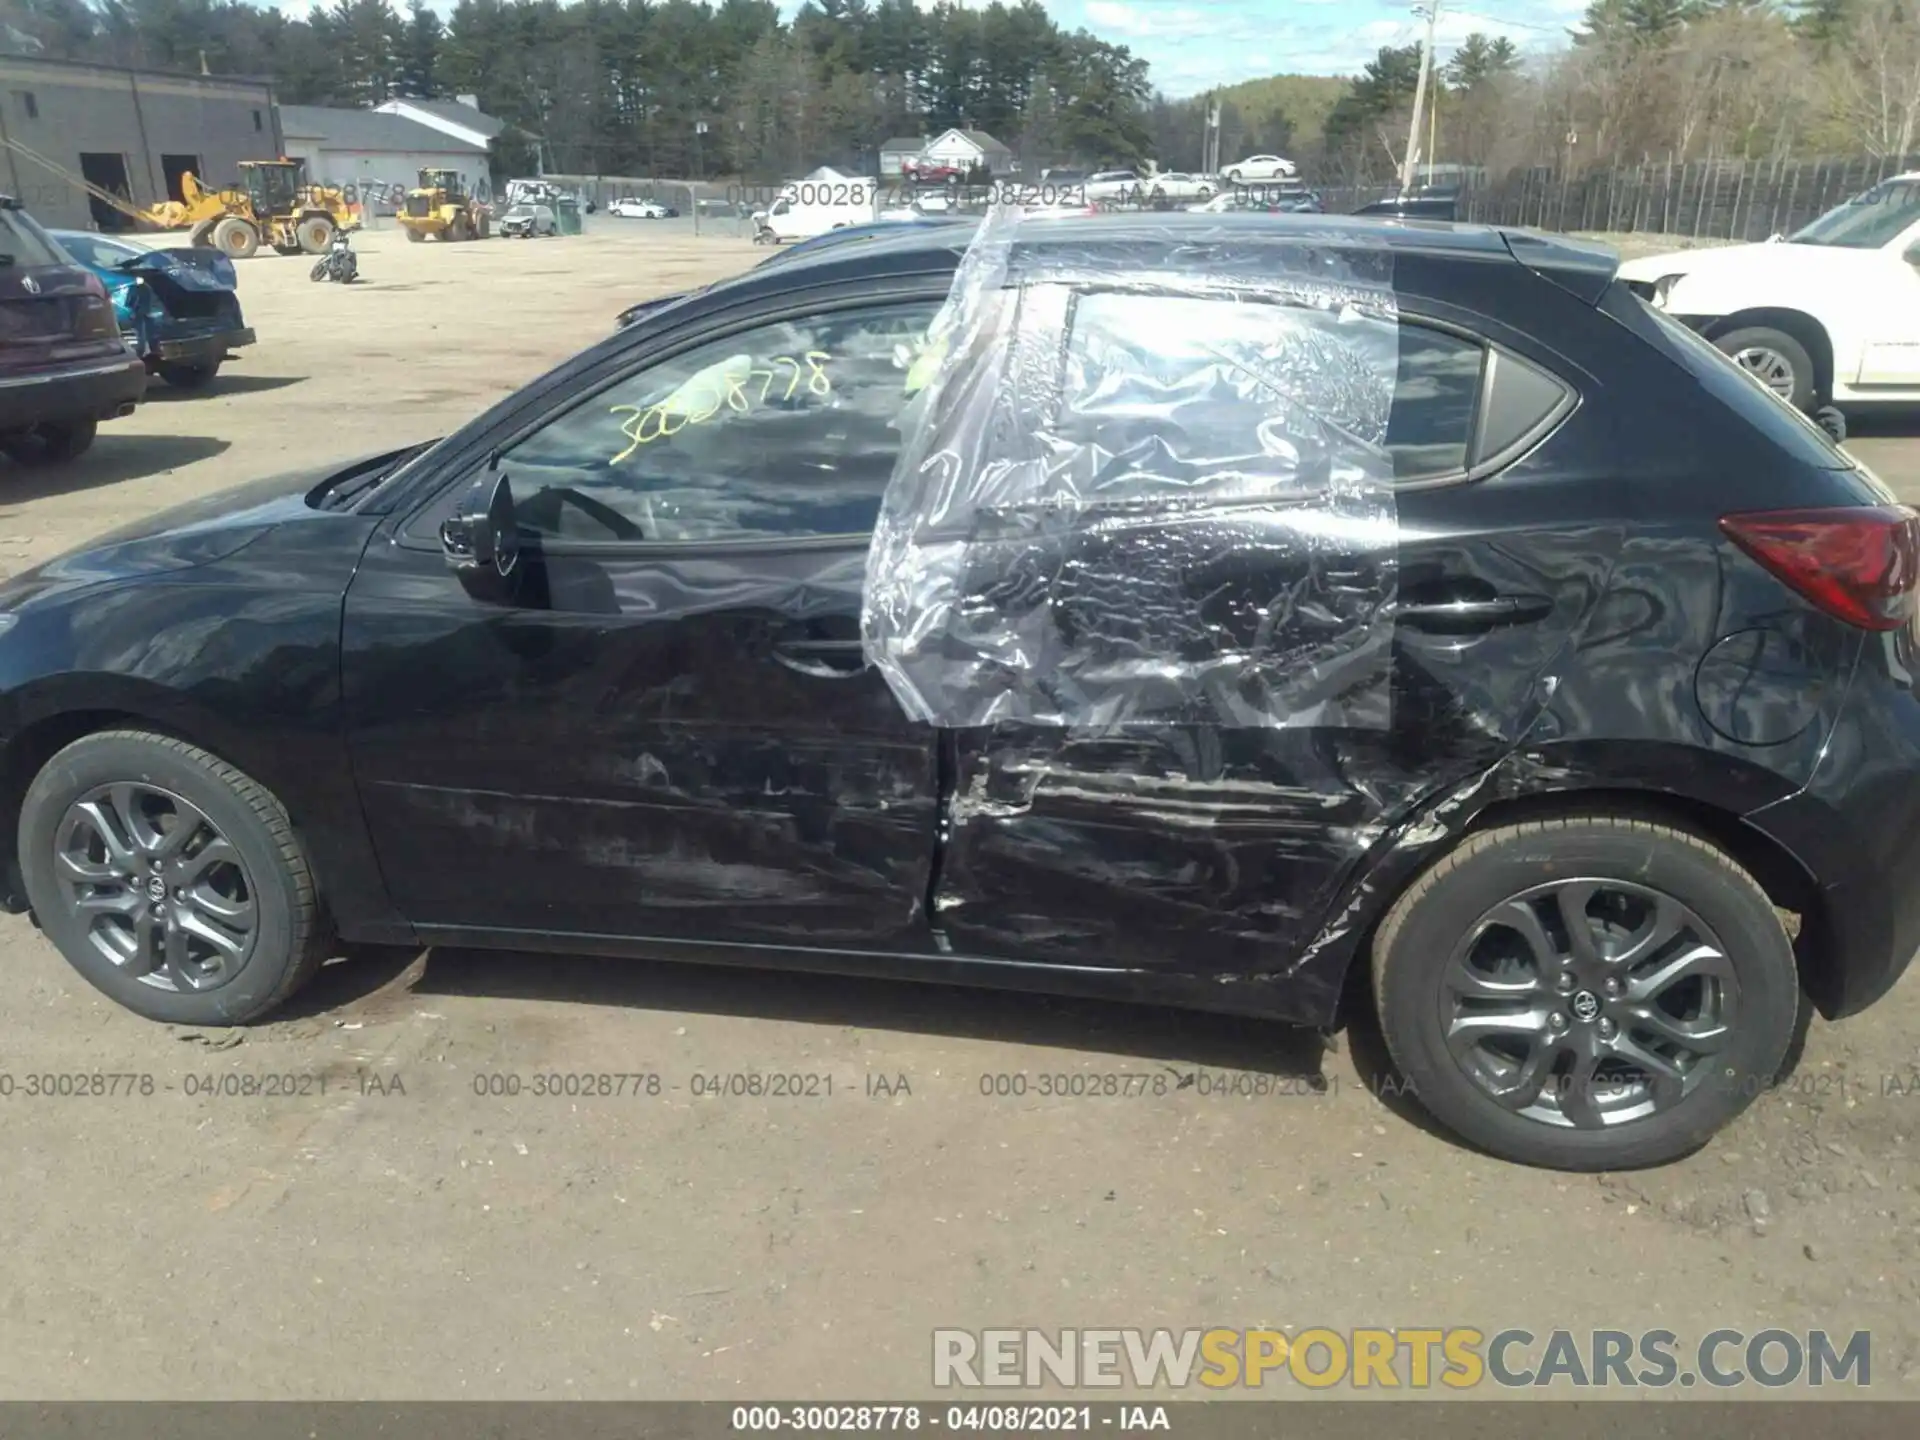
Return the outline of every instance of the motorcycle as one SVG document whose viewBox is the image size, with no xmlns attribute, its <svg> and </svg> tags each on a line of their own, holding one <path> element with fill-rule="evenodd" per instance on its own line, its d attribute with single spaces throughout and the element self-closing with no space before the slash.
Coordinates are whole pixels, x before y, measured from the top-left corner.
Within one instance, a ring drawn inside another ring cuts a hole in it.
<svg viewBox="0 0 1920 1440">
<path fill-rule="evenodd" d="M 353 250 L 346 230 L 336 230 L 328 253 L 315 263 L 310 273 L 310 281 L 329 280 L 340 283 L 353 283 L 358 276 L 357 255 Z"/>
</svg>

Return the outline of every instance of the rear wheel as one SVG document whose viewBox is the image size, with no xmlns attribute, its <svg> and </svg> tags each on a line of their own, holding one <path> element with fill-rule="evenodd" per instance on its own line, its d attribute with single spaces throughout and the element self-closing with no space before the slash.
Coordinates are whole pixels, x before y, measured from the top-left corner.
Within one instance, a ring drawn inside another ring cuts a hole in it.
<svg viewBox="0 0 1920 1440">
<path fill-rule="evenodd" d="M 295 233 L 300 249 L 309 254 L 325 254 L 332 241 L 336 227 L 328 217 L 310 214 L 298 223 Z"/>
<path fill-rule="evenodd" d="M 1455 1132 L 1492 1153 L 1523 1163 L 1575 1170 L 1627 1168 L 1673 1160 L 1700 1147 L 1772 1083 L 1792 1043 L 1802 1001 L 1791 945 L 1766 893 L 1731 857 L 1693 834 L 1637 818 L 1596 814 L 1499 828 L 1471 837 L 1408 888 L 1380 926 L 1372 949 L 1375 996 L 1388 1050 L 1424 1105 Z"/>
<path fill-rule="evenodd" d="M 1714 344 L 1740 367 L 1776 394 L 1801 410 L 1811 412 L 1816 402 L 1815 367 L 1809 352 L 1794 336 L 1770 327 L 1742 327 L 1715 338 Z"/>
<path fill-rule="evenodd" d="M 211 244 L 233 259 L 248 259 L 258 251 L 261 235 L 250 222 L 238 216 L 227 216 L 215 223 L 208 236 Z"/>
<path fill-rule="evenodd" d="M 17 463 L 24 465 L 52 465 L 70 462 L 90 448 L 97 435 L 97 421 L 90 418 L 85 420 L 40 424 L 0 440 L 0 450 Z"/>
<path fill-rule="evenodd" d="M 172 387 L 189 390 L 205 389 L 213 383 L 223 362 L 223 359 L 192 364 L 176 362 L 160 362 L 156 368 L 160 377 Z"/>
<path fill-rule="evenodd" d="M 232 1025 L 259 1018 L 288 997 L 315 972 L 325 952 L 324 928 L 315 880 L 286 812 L 274 796 L 242 772 L 186 741 L 124 729 L 87 736 L 58 753 L 31 783 L 23 804 L 19 833 L 21 865 L 30 902 L 40 925 L 84 979 L 126 1007 L 152 1019 L 191 1025 Z"/>
</svg>

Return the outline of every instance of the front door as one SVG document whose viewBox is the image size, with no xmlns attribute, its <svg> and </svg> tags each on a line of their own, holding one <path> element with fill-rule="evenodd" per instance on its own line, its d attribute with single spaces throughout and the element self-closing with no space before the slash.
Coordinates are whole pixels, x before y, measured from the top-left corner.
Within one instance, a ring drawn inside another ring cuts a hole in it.
<svg viewBox="0 0 1920 1440">
<path fill-rule="evenodd" d="M 893 949 L 922 933 L 938 803 L 934 732 L 908 721 L 859 648 L 859 613 L 868 535 L 894 460 L 907 364 L 941 297 L 857 302 L 653 350 L 657 358 L 593 373 L 535 422 L 502 439 L 495 463 L 512 485 L 527 552 L 525 588 L 511 605 L 473 599 L 447 569 L 434 536 L 485 465 L 448 477 L 438 497 L 374 544 L 346 599 L 344 651 L 351 752 L 370 827 L 395 902 L 431 936 L 478 930 Z"/>
</svg>

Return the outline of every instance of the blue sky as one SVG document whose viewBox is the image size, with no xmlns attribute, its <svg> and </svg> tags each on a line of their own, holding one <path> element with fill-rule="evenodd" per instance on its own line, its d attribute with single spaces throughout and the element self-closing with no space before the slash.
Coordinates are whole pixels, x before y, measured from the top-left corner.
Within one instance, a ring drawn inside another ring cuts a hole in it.
<svg viewBox="0 0 1920 1440">
<path fill-rule="evenodd" d="M 1148 59 L 1155 85 L 1172 96 L 1192 95 L 1215 85 L 1280 73 L 1352 74 L 1383 45 L 1410 43 L 1419 37 L 1423 23 L 1410 13 L 1409 4 L 1383 0 L 1041 0 L 1057 21 L 1070 29 L 1083 27 Z M 1457 8 L 1443 0 L 1436 45 L 1442 57 L 1472 30 L 1508 37 L 1524 51 L 1558 47 L 1586 8 L 1586 0 L 1465 0 Z M 305 16 L 313 0 L 264 0 L 292 16 Z M 430 0 L 435 11 L 450 13 L 454 0 Z M 799 8 L 800 0 L 782 0 L 781 9 L 789 15 Z"/>
<path fill-rule="evenodd" d="M 1156 86 L 1172 96 L 1195 94 L 1213 85 L 1281 73 L 1352 74 L 1383 45 L 1412 43 L 1425 28 L 1407 4 L 1377 0 L 1046 0 L 1048 10 L 1068 28 L 1083 26 L 1104 38 L 1127 46 L 1149 62 Z M 1435 45 L 1442 58 L 1465 36 L 1475 30 L 1509 38 L 1522 50 L 1559 47 L 1586 7 L 1586 0 L 1480 0 L 1454 8 L 1443 0 Z"/>
</svg>

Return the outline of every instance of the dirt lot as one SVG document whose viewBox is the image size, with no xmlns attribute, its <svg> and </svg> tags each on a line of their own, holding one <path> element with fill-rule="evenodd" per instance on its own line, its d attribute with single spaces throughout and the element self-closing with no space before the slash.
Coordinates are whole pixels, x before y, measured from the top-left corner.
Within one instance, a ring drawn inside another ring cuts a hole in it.
<svg viewBox="0 0 1920 1440">
<path fill-rule="evenodd" d="M 1656 1172 L 1580 1178 L 1520 1170 L 1469 1154 L 1369 1087 L 1377 1046 L 1252 1023 L 922 987 L 574 959 L 442 953 L 338 963 L 277 1023 L 246 1032 L 180 1032 L 136 1019 L 95 995 L 24 920 L 0 917 L 0 1087 L 7 1258 L 0 1293 L 0 1397 L 732 1398 L 928 1394 L 932 1327 L 1140 1325 L 1667 1327 L 1690 1341 L 1719 1326 L 1872 1329 L 1875 1393 L 1920 1394 L 1919 979 L 1861 1020 L 1813 1027 L 1798 1072 L 1702 1156 Z M 103 430 L 96 452 L 59 479 L 0 469 L 0 573 L 16 570 L 142 512 L 270 471 L 439 433 L 605 331 L 622 304 L 750 264 L 750 245 L 609 226 L 582 239 L 419 248 L 369 236 L 358 288 L 309 285 L 303 261 L 262 258 L 242 265 L 244 303 L 262 341 L 204 398 L 167 394 Z M 659 1073 L 661 1094 L 599 1099 L 486 1096 L 491 1078 L 553 1071 Z M 831 1076 L 831 1098 L 692 1097 L 693 1075 L 752 1071 Z M 1162 1097 L 1039 1100 L 1039 1075 L 1199 1076 Z M 25 1076 L 86 1071 L 153 1077 L 152 1093 L 29 1100 Z M 1920 495 L 1920 445 L 1887 428 L 1862 446 L 1881 471 Z M 292 1096 L 229 1094 L 277 1076 L 291 1077 Z M 1024 1098 L 982 1095 L 1009 1073 L 1030 1077 Z"/>
</svg>

